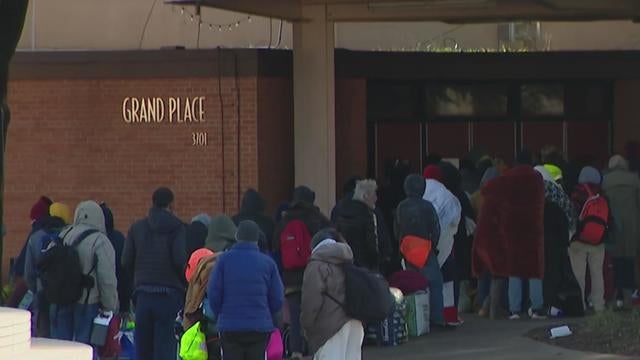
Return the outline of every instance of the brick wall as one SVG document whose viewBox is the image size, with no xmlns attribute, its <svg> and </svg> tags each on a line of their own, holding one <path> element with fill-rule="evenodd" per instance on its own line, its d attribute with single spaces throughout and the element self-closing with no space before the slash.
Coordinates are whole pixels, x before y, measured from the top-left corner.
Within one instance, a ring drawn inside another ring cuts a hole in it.
<svg viewBox="0 0 640 360">
<path fill-rule="evenodd" d="M 174 190 L 176 197 L 176 212 L 184 221 L 201 212 L 216 214 L 224 211 L 231 215 L 237 210 L 239 191 L 258 185 L 257 148 L 257 76 L 241 76 L 237 82 L 233 76 L 226 76 L 221 79 L 224 116 L 224 140 L 222 132 L 220 100 L 217 77 L 200 77 L 172 79 L 130 79 L 14 80 L 10 82 L 9 102 L 12 107 L 13 118 L 10 124 L 6 156 L 5 217 L 8 232 L 5 241 L 3 265 L 7 266 L 9 258 L 17 255 L 29 230 L 29 209 L 41 194 L 74 207 L 80 201 L 88 199 L 107 202 L 114 212 L 117 228 L 125 233 L 133 221 L 144 216 L 150 204 L 151 193 L 158 186 L 168 186 Z M 125 124 L 122 115 L 122 100 L 131 97 L 190 97 L 205 96 L 206 122 L 197 124 L 171 123 L 166 120 L 158 124 Z M 240 179 L 238 184 L 237 100 L 236 87 L 240 89 Z M 192 146 L 192 132 L 208 132 L 208 147 Z M 224 176 L 221 168 L 224 157 Z"/>
</svg>

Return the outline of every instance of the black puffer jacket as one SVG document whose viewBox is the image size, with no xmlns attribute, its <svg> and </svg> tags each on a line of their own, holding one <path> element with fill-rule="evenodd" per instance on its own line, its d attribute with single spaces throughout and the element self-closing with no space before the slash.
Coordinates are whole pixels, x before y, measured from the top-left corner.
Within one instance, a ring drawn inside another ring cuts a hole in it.
<svg viewBox="0 0 640 360">
<path fill-rule="evenodd" d="M 326 216 L 322 214 L 318 207 L 307 202 L 302 201 L 296 203 L 286 211 L 281 221 L 276 227 L 271 245 L 272 251 L 279 254 L 280 248 L 280 235 L 290 221 L 295 220 L 300 220 L 306 225 L 309 232 L 312 237 L 320 230 L 330 226 L 330 222 Z M 297 271 L 287 271 L 283 270 L 282 279 L 284 285 L 288 291 L 301 289 L 304 271 L 304 269 Z"/>
<path fill-rule="evenodd" d="M 152 207 L 147 218 L 138 221 L 130 227 L 122 258 L 122 263 L 125 270 L 134 274 L 135 287 L 146 286 L 170 288 L 181 290 L 185 289 L 186 281 L 183 273 L 186 262 L 185 235 L 185 226 L 176 216 L 165 210 Z"/>
<path fill-rule="evenodd" d="M 258 225 L 266 237 L 266 244 L 270 244 L 272 236 L 274 232 L 275 226 L 273 219 L 268 216 L 264 215 L 265 207 L 265 202 L 261 195 L 255 189 L 250 189 L 245 192 L 242 200 L 240 212 L 231 218 L 237 226 L 241 221 L 248 220 L 252 220 Z"/>
<path fill-rule="evenodd" d="M 435 249 L 440 235 L 440 227 L 438 217 L 435 209 L 430 202 L 422 198 L 426 187 L 426 183 L 420 175 L 412 174 L 407 177 L 404 184 L 405 191 L 407 198 L 400 203 L 397 208 L 394 226 L 394 230 L 396 237 L 400 241 L 405 235 L 412 235 L 432 240 L 432 248 Z"/>
<path fill-rule="evenodd" d="M 382 262 L 379 253 L 379 242 L 377 234 L 376 223 L 374 220 L 375 213 L 367 204 L 358 200 L 350 199 L 341 203 L 340 209 L 337 214 L 335 222 L 336 228 L 344 237 L 354 253 L 354 263 L 358 266 L 364 267 L 378 272 Z"/>
</svg>

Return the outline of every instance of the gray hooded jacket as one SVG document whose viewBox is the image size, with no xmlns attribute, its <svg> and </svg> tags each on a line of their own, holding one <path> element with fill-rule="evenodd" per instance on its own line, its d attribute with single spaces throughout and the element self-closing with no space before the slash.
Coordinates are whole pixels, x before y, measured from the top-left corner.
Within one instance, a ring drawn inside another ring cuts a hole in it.
<svg viewBox="0 0 640 360">
<path fill-rule="evenodd" d="M 78 244 L 76 248 L 78 252 L 81 265 L 84 273 L 94 277 L 94 287 L 89 291 L 88 304 L 100 303 L 103 310 L 108 311 L 115 311 L 118 307 L 117 282 L 115 268 L 115 253 L 110 241 L 106 235 L 105 220 L 102 210 L 98 204 L 93 201 L 84 201 L 77 206 L 74 217 L 74 224 L 66 228 L 60 233 L 60 237 L 64 239 L 64 244 L 70 245 L 85 231 L 93 229 L 99 231 L 91 234 Z M 86 296 L 86 289 L 79 302 L 84 303 Z M 94 266 L 94 259 L 98 259 L 92 272 Z"/>
</svg>

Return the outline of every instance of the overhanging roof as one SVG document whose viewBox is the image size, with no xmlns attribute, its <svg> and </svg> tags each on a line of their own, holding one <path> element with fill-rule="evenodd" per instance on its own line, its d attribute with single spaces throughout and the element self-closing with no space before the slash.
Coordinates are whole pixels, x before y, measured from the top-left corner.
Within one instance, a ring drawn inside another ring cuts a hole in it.
<svg viewBox="0 0 640 360">
<path fill-rule="evenodd" d="M 522 20 L 555 21 L 631 20 L 640 20 L 640 0 L 164 0 L 169 4 L 198 5 L 293 21 L 304 21 L 302 9 L 305 5 L 327 5 L 329 19 L 333 21 L 438 21 L 459 23 L 502 22 Z"/>
</svg>

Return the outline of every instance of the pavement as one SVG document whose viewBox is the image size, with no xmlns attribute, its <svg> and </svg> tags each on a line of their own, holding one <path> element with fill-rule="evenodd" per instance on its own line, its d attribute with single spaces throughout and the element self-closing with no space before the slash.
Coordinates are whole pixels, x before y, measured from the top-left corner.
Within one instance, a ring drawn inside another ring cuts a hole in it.
<svg viewBox="0 0 640 360">
<path fill-rule="evenodd" d="M 555 324 L 564 325 L 561 320 L 490 320 L 471 315 L 464 316 L 465 323 L 457 329 L 439 329 L 419 338 L 412 339 L 409 343 L 396 347 L 366 347 L 363 360 L 433 360 L 437 359 L 456 360 L 460 359 L 485 360 L 505 360 L 509 359 L 526 360 L 551 359 L 576 360 L 611 360 L 632 359 L 628 357 L 612 355 L 580 352 L 552 346 L 526 338 L 524 334 L 533 329 Z"/>
</svg>

